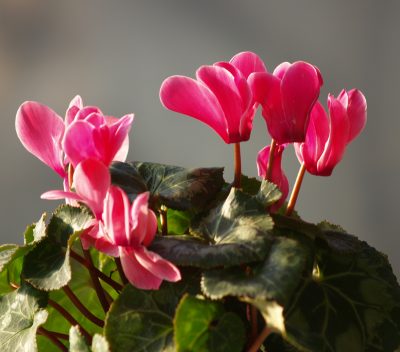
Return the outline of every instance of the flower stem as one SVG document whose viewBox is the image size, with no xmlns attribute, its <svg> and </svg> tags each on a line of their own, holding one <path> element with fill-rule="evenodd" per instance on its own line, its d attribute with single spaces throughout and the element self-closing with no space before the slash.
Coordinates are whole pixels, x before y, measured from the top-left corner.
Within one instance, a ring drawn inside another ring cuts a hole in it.
<svg viewBox="0 0 400 352">
<path fill-rule="evenodd" d="M 89 270 L 90 275 L 96 292 L 102 307 L 106 314 L 109 309 L 109 304 L 103 289 L 100 283 L 99 279 L 94 270 Z M 94 265 L 89 251 L 84 249 L 83 250 L 84 256 L 90 265 L 90 267 L 94 268 Z"/>
<path fill-rule="evenodd" d="M 68 180 L 69 192 L 72 188 L 73 180 L 74 171 L 74 168 L 70 162 L 68 165 Z"/>
<path fill-rule="evenodd" d="M 53 333 L 47 330 L 42 327 L 39 327 L 37 331 L 39 335 L 45 336 L 47 338 L 56 346 L 58 347 L 60 351 L 67 352 L 68 352 L 68 348 L 61 342 L 59 340 Z"/>
<path fill-rule="evenodd" d="M 290 197 L 286 211 L 286 216 L 291 216 L 292 213 L 296 204 L 297 200 L 300 190 L 305 173 L 306 169 L 306 168 L 303 162 L 300 168 L 296 179 L 295 184 Z"/>
<path fill-rule="evenodd" d="M 92 322 L 100 327 L 104 327 L 104 321 L 95 316 L 83 305 L 79 299 L 68 286 L 64 286 L 63 289 L 65 293 L 71 301 L 86 318 Z"/>
<path fill-rule="evenodd" d="M 71 249 L 70 252 L 71 257 L 84 266 L 89 270 L 91 270 L 103 281 L 119 292 L 122 290 L 123 286 L 106 275 L 95 267 L 91 267 L 89 263 L 86 261 L 87 260 L 75 252 Z"/>
<path fill-rule="evenodd" d="M 123 270 L 123 269 L 120 258 L 115 258 L 115 262 L 117 267 L 118 272 L 122 281 L 124 285 L 128 284 L 128 281 Z"/>
<path fill-rule="evenodd" d="M 271 142 L 268 161 L 266 174 L 265 178 L 267 181 L 271 181 L 272 175 L 273 165 L 275 157 L 275 152 L 277 145 L 276 141 L 273 139 L 272 138 Z"/>
<path fill-rule="evenodd" d="M 256 307 L 252 305 L 251 305 L 250 309 L 251 325 L 251 341 L 253 341 L 256 339 L 258 332 L 258 312 Z"/>
<path fill-rule="evenodd" d="M 241 186 L 241 156 L 240 143 L 235 143 L 234 146 L 234 176 L 233 187 L 238 188 L 242 187 Z"/>
<path fill-rule="evenodd" d="M 60 313 L 72 326 L 78 326 L 82 334 L 88 342 L 91 342 L 92 338 L 91 336 L 71 314 L 64 308 L 59 304 L 53 300 L 49 299 L 48 302 L 49 306 L 50 306 Z"/>
<path fill-rule="evenodd" d="M 160 216 L 161 228 L 161 232 L 162 236 L 167 236 L 168 234 L 168 229 L 167 212 L 167 208 L 165 205 L 161 205 L 160 210 Z"/>
<path fill-rule="evenodd" d="M 257 352 L 265 340 L 271 333 L 272 332 L 268 327 L 267 325 L 266 325 L 263 330 L 257 337 L 250 347 L 247 352 Z"/>
</svg>

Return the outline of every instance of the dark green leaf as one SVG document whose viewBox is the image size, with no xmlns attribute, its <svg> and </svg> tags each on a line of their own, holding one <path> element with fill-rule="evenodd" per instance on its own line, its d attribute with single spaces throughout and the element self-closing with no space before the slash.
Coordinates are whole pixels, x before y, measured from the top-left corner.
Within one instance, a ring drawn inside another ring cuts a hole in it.
<svg viewBox="0 0 400 352">
<path fill-rule="evenodd" d="M 123 352 L 127 351 L 144 352 L 174 351 L 173 346 L 172 334 L 173 330 L 172 323 L 172 315 L 175 307 L 167 307 L 174 304 L 169 298 L 171 287 L 165 285 L 158 291 L 141 291 L 129 285 L 127 285 L 117 299 L 112 305 L 107 315 L 105 329 L 105 334 L 112 350 L 116 352 Z"/>
<path fill-rule="evenodd" d="M 267 255 L 267 257 L 262 263 L 245 268 L 237 267 L 225 269 L 216 269 L 207 271 L 203 274 L 202 287 L 204 293 L 212 299 L 219 299 L 226 296 L 232 296 L 254 298 L 261 298 L 275 301 L 282 305 L 288 304 L 294 291 L 299 284 L 303 273 L 308 263 L 311 256 L 311 245 L 306 243 L 296 238 L 278 237 L 274 241 Z"/>
<path fill-rule="evenodd" d="M 46 237 L 40 241 L 36 247 L 26 255 L 22 274 L 25 280 L 26 280 L 38 289 L 47 290 L 56 290 L 67 284 L 71 278 L 68 241 L 71 235 L 83 230 L 88 220 L 92 217 L 85 209 L 63 205 L 57 209 L 53 215 L 46 230 Z"/>
<path fill-rule="evenodd" d="M 247 176 L 242 174 L 241 177 L 241 190 L 246 193 L 251 195 L 255 195 L 259 192 L 261 184 L 261 180 L 260 182 L 258 179 L 250 177 Z"/>
<path fill-rule="evenodd" d="M 124 189 L 131 198 L 134 198 L 139 192 L 150 191 L 153 205 L 162 204 L 170 208 L 180 210 L 195 209 L 202 209 L 211 200 L 215 197 L 224 184 L 223 175 L 223 168 L 209 168 L 187 169 L 180 167 L 153 163 L 139 162 L 128 163 L 115 162 L 110 169 L 113 181 L 113 183 Z M 143 184 L 147 186 L 143 190 Z"/>
<path fill-rule="evenodd" d="M 393 351 L 400 345 L 400 288 L 389 264 L 386 257 L 367 244 L 350 235 L 336 231 L 323 231 L 317 242 L 318 248 L 315 267 L 312 277 L 305 278 L 294 297 L 290 305 L 285 311 L 285 331 L 282 331 L 289 341 L 299 347 L 313 351 L 368 351 Z"/>
<path fill-rule="evenodd" d="M 188 230 L 190 226 L 192 218 L 193 218 L 193 213 L 189 211 L 181 211 L 170 209 L 167 210 L 167 215 L 168 233 L 172 235 L 180 235 L 185 234 Z"/>
<path fill-rule="evenodd" d="M 203 239 L 199 240 L 191 236 L 169 236 L 156 238 L 152 244 L 151 249 L 177 265 L 192 266 L 207 268 L 222 266 L 233 266 L 262 260 L 266 255 L 271 244 L 272 240 L 268 232 L 272 229 L 273 225 L 271 217 L 267 215 L 263 206 L 253 197 L 233 188 L 225 202 L 214 209 L 209 214 L 192 232 Z"/>
<path fill-rule="evenodd" d="M 186 352 L 190 351 L 195 352 L 205 351 L 222 352 L 226 351 L 235 352 L 241 352 L 245 342 L 245 333 L 244 326 L 240 318 L 235 314 L 231 312 L 226 312 L 222 304 L 218 302 L 213 302 L 193 297 L 186 295 L 182 300 L 177 308 L 174 323 L 174 333 L 177 350 L 179 352 Z"/>
<path fill-rule="evenodd" d="M 257 194 L 257 201 L 258 199 L 262 205 L 266 208 L 270 206 L 276 202 L 281 198 L 282 194 L 276 185 L 265 180 L 263 180 L 260 186 L 259 190 Z"/>
<path fill-rule="evenodd" d="M 13 292 L 7 294 L 0 298 L 0 347 L 1 351 L 11 351 L 32 352 L 37 350 L 36 343 L 36 334 L 38 327 L 46 321 L 47 317 L 47 312 L 43 309 L 47 303 L 47 294 L 33 288 L 26 284 Z"/>
</svg>

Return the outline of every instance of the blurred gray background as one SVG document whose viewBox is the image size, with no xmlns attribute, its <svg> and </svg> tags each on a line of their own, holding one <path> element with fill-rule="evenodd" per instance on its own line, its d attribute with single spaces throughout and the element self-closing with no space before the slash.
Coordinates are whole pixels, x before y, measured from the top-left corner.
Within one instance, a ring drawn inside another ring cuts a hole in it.
<svg viewBox="0 0 400 352">
<path fill-rule="evenodd" d="M 238 52 L 251 49 L 262 57 L 270 70 L 283 61 L 306 60 L 318 66 L 326 81 L 320 98 L 325 105 L 327 92 L 338 94 L 342 88 L 360 88 L 366 96 L 368 103 L 368 124 L 363 134 L 349 146 L 344 159 L 329 178 L 306 176 L 298 204 L 299 213 L 309 222 L 329 219 L 388 254 L 396 274 L 400 277 L 400 238 L 399 223 L 400 173 L 399 140 L 400 126 L 399 109 L 400 1 L 355 0 L 351 1 L 291 0 L 178 1 L 90 0 L 0 0 L 0 115 L 2 120 L 0 144 L 1 229 L 0 242 L 21 242 L 24 228 L 40 217 L 41 213 L 57 206 L 54 202 L 39 200 L 40 194 L 47 190 L 61 188 L 61 183 L 57 176 L 22 147 L 15 133 L 14 122 L 16 109 L 24 100 L 36 100 L 46 104 L 63 116 L 71 98 L 79 92 L 86 104 L 99 106 L 105 113 L 116 116 L 134 111 L 136 117 L 132 131 L 129 159 L 162 162 L 185 166 L 226 166 L 226 179 L 232 180 L 232 146 L 224 144 L 210 128 L 192 119 L 165 110 L 159 102 L 158 93 L 162 80 L 172 74 L 192 75 L 200 65 L 229 59 Z M 242 146 L 244 172 L 255 177 L 257 152 L 269 142 L 264 121 L 257 115 L 251 140 Z M 299 165 L 290 147 L 284 157 L 285 169 L 292 184 Z"/>
</svg>

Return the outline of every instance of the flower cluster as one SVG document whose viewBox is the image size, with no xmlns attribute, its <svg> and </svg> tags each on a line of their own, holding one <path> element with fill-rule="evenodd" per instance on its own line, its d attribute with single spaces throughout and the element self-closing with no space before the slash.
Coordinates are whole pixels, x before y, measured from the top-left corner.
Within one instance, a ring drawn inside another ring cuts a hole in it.
<svg viewBox="0 0 400 352">
<path fill-rule="evenodd" d="M 46 192 L 41 197 L 47 199 L 67 199 L 70 203 L 81 202 L 90 208 L 94 216 L 81 236 L 84 249 L 94 246 L 98 250 L 115 257 L 120 257 L 123 270 L 128 280 L 139 289 L 157 289 L 163 280 L 176 281 L 181 279 L 179 270 L 172 264 L 146 248 L 150 245 L 157 231 L 157 220 L 153 211 L 148 208 L 148 193 L 141 193 L 131 205 L 127 196 L 122 189 L 111 185 L 111 178 L 108 168 L 113 160 L 124 161 L 127 156 L 129 144 L 128 135 L 133 119 L 133 113 L 118 119 L 111 116 L 106 116 L 96 107 L 83 105 L 81 98 L 77 96 L 71 101 L 64 120 L 48 107 L 39 103 L 30 101 L 23 103 L 17 112 L 16 123 L 17 133 L 25 148 L 50 167 L 64 179 L 64 190 Z"/>
<path fill-rule="evenodd" d="M 293 63 L 286 62 L 279 64 L 271 74 L 259 56 L 251 52 L 243 52 L 236 55 L 228 62 L 219 62 L 209 66 L 201 66 L 196 73 L 196 80 L 182 76 L 173 76 L 166 79 L 160 88 L 160 100 L 166 108 L 195 118 L 205 123 L 215 130 L 226 143 L 239 143 L 250 139 L 253 119 L 258 105 L 262 106 L 262 114 L 272 141 L 271 146 L 260 151 L 257 160 L 259 176 L 276 184 L 282 192 L 282 199 L 270 209 L 277 210 L 283 203 L 288 195 L 289 187 L 288 181 L 281 167 L 282 152 L 288 144 L 294 144 L 299 163 L 311 174 L 323 176 L 330 175 L 343 156 L 346 147 L 364 128 L 366 121 L 366 99 L 359 90 L 353 89 L 349 91 L 343 90 L 338 97 L 328 96 L 329 119 L 318 100 L 323 80 L 318 68 L 306 62 L 300 61 Z M 235 167 L 235 172 L 240 171 L 240 167 Z M 240 160 L 240 155 L 234 159 Z"/>
</svg>

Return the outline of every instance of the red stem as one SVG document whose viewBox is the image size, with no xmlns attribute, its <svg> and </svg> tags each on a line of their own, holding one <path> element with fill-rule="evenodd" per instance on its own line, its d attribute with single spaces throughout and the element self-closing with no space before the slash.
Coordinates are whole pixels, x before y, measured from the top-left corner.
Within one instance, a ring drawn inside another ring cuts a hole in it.
<svg viewBox="0 0 400 352">
<path fill-rule="evenodd" d="M 68 286 L 64 286 L 63 289 L 65 293 L 71 301 L 82 314 L 88 319 L 92 322 L 100 327 L 104 327 L 104 321 L 100 319 L 94 315 L 82 304 L 78 298 Z"/>
<path fill-rule="evenodd" d="M 46 337 L 47 338 L 56 346 L 62 351 L 64 352 L 68 352 L 68 348 L 61 342 L 58 339 L 53 333 L 47 330 L 42 327 L 39 327 L 37 331 L 38 333 L 39 334 Z"/>
<path fill-rule="evenodd" d="M 234 146 L 234 176 L 233 187 L 238 188 L 242 187 L 241 186 L 241 156 L 240 143 L 235 143 Z"/>
<path fill-rule="evenodd" d="M 120 258 L 115 258 L 115 262 L 117 267 L 118 272 L 124 285 L 128 284 L 128 281 L 123 270 L 122 264 L 121 263 Z"/>
<path fill-rule="evenodd" d="M 266 174 L 265 178 L 267 181 L 271 181 L 272 175 L 273 165 L 275 157 L 275 152 L 277 145 L 276 141 L 273 139 L 272 138 L 271 142 L 268 161 Z"/>
<path fill-rule="evenodd" d="M 304 164 L 302 164 L 299 170 L 292 193 L 287 206 L 286 213 L 287 216 L 291 216 L 296 204 L 300 190 L 302 184 L 306 169 Z"/>
<path fill-rule="evenodd" d="M 266 325 L 263 330 L 258 336 L 256 339 L 250 347 L 247 352 L 257 352 L 265 340 L 271 333 L 272 332 L 268 327 L 267 325 Z"/>
<path fill-rule="evenodd" d="M 95 267 L 91 267 L 87 260 L 72 250 L 70 250 L 70 254 L 73 259 L 77 261 L 84 266 L 89 270 L 91 270 L 103 281 L 119 292 L 122 290 L 123 286 L 106 275 Z"/>
</svg>

